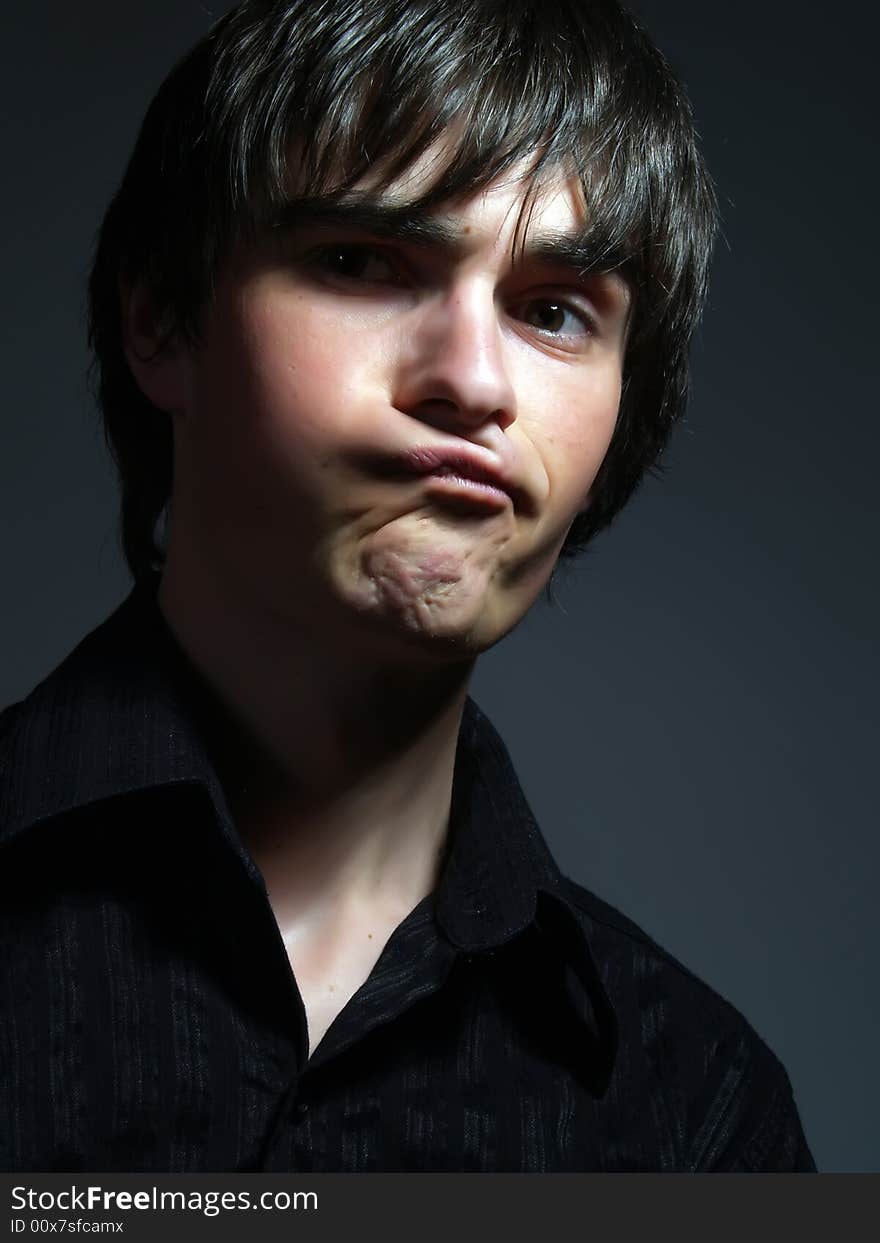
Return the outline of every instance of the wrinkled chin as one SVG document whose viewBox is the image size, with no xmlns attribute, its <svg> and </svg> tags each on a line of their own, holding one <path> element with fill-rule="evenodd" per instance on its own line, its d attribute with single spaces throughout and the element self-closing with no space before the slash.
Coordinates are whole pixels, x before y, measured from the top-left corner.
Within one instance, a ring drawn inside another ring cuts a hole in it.
<svg viewBox="0 0 880 1243">
<path fill-rule="evenodd" d="M 420 643 L 475 656 L 498 637 L 486 633 L 489 604 L 498 567 L 498 552 L 503 540 L 483 532 L 476 535 L 459 526 L 447 530 L 430 520 L 392 523 L 361 542 L 354 564 L 347 567 L 341 588 L 362 619 Z"/>
</svg>

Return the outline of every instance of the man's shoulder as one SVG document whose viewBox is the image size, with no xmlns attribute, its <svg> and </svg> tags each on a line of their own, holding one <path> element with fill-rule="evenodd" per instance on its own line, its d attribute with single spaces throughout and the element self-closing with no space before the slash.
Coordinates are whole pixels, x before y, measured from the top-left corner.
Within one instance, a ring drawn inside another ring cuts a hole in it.
<svg viewBox="0 0 880 1243">
<path fill-rule="evenodd" d="M 729 1001 L 665 948 L 632 919 L 580 883 L 564 875 L 561 882 L 564 895 L 577 915 L 588 941 L 603 983 L 613 1000 L 662 1006 L 667 1021 L 686 1020 L 687 1031 L 704 1039 L 719 1038 L 734 1033 L 743 1038 L 758 1051 L 774 1056 L 743 1014 Z"/>
<path fill-rule="evenodd" d="M 53 787 L 59 775 L 66 774 L 86 743 L 78 727 L 72 696 L 64 693 L 66 674 L 81 648 L 80 643 L 51 671 L 20 698 L 0 708 L 0 845 L 4 845 L 32 820 L 39 818 L 45 792 Z"/>
<path fill-rule="evenodd" d="M 698 1007 L 708 1019 L 726 1024 L 739 1025 L 747 1022 L 735 1007 L 665 948 L 631 918 L 589 889 L 567 876 L 562 876 L 562 890 L 570 905 L 577 914 L 594 951 L 611 977 L 625 965 L 646 978 L 662 978 L 667 986 Z"/>
<path fill-rule="evenodd" d="M 745 1015 L 719 992 L 667 950 L 632 919 L 571 878 L 562 877 L 562 892 L 579 920 L 601 980 L 617 1018 L 622 1065 L 631 1073 L 638 1063 L 663 1086 L 667 1108 L 682 1110 L 678 1120 L 681 1132 L 690 1134 L 689 1165 L 694 1168 L 757 1170 L 815 1168 L 805 1141 L 788 1074 L 783 1064 Z"/>
<path fill-rule="evenodd" d="M 45 750 L 52 740 L 51 727 L 58 710 L 87 695 L 89 687 L 88 677 L 78 677 L 81 667 L 88 662 L 89 656 L 97 647 L 112 618 L 108 618 L 105 622 L 77 640 L 47 673 L 34 683 L 28 691 L 19 698 L 0 707 L 0 782 L 6 781 L 13 775 L 10 766 L 15 756 L 17 747 L 26 737 L 28 747 L 38 752 Z"/>
<path fill-rule="evenodd" d="M 0 709 L 0 744 L 4 741 L 14 726 L 21 712 L 25 700 L 20 700 L 11 703 Z"/>
<path fill-rule="evenodd" d="M 0 708 L 0 844 L 8 844 L 33 825 L 113 799 L 160 789 L 208 784 L 212 778 L 202 729 L 204 715 L 197 678 L 154 604 L 155 584 L 136 585 L 127 598 L 76 643 L 24 697 Z"/>
<path fill-rule="evenodd" d="M 0 709 L 0 788 L 4 787 L 12 777 L 13 767 L 13 752 L 15 742 L 27 713 L 28 700 L 25 698 L 11 703 Z"/>
</svg>

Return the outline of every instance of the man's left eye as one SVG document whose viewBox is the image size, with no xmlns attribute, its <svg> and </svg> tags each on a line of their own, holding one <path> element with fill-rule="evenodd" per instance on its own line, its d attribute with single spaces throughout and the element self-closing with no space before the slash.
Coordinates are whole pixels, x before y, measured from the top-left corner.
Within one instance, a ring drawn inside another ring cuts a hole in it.
<svg viewBox="0 0 880 1243">
<path fill-rule="evenodd" d="M 521 319 L 544 332 L 554 335 L 572 336 L 579 335 L 590 335 L 592 326 L 586 314 L 572 307 L 560 300 L 542 298 L 532 300 L 522 305 L 517 312 Z"/>
<path fill-rule="evenodd" d="M 385 283 L 397 280 L 397 273 L 393 263 L 378 250 L 372 247 L 349 244 L 335 244 L 322 248 L 313 254 L 312 259 L 313 264 L 325 273 L 354 281 Z"/>
</svg>

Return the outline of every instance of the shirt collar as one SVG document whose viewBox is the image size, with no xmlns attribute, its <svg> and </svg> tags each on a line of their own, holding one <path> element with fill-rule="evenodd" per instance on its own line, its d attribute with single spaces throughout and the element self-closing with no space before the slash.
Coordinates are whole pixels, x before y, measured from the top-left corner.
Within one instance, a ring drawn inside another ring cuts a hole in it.
<svg viewBox="0 0 880 1243">
<path fill-rule="evenodd" d="M 200 782 L 212 785 L 213 774 L 195 712 L 197 680 L 188 660 L 174 640 L 155 601 L 158 575 L 137 584 L 125 601 L 80 643 L 22 702 L 7 708 L 0 720 L 0 748 L 0 840 L 9 841 L 40 821 L 113 797 L 171 783 Z"/>
<path fill-rule="evenodd" d="M 137 584 L 115 612 L 89 634 L 29 696 L 0 715 L 0 842 L 7 842 L 43 820 L 113 797 L 179 782 L 207 788 L 223 833 L 254 879 L 260 878 L 234 827 L 202 728 L 212 695 L 172 635 L 156 603 L 158 573 Z M 587 1018 L 604 1044 L 609 1075 L 616 1037 L 613 1013 L 590 951 L 584 918 L 570 902 L 567 886 L 530 810 L 501 737 L 472 699 L 466 699 L 456 753 L 450 836 L 446 862 L 436 894 L 435 914 L 443 934 L 457 949 L 469 953 L 493 952 L 529 929 L 542 934 L 548 951 L 560 955 L 573 968 L 587 1000 Z"/>
</svg>

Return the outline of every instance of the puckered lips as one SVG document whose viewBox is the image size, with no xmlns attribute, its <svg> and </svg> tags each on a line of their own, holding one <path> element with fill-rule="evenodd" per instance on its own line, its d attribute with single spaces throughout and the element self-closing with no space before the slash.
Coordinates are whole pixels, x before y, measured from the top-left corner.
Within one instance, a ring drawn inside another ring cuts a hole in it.
<svg viewBox="0 0 880 1243">
<path fill-rule="evenodd" d="M 404 475 L 422 476 L 432 495 L 445 496 L 470 508 L 497 511 L 510 507 L 520 508 L 525 498 L 523 490 L 509 474 L 488 456 L 470 448 L 435 446 L 424 446 L 406 451 L 394 460 Z"/>
</svg>

